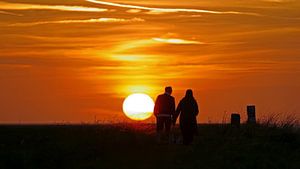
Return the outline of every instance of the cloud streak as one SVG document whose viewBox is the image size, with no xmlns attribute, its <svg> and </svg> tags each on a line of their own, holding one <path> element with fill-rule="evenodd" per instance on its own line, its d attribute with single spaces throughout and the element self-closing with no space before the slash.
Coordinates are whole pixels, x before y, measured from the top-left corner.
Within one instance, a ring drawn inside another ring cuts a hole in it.
<svg viewBox="0 0 300 169">
<path fill-rule="evenodd" d="M 143 22 L 144 20 L 145 19 L 137 18 L 126 19 L 120 18 L 98 18 L 94 19 L 78 20 L 68 20 L 50 21 L 35 22 L 23 23 L 18 23 L 8 25 L 10 26 L 33 26 L 37 25 L 52 24 L 61 24 L 78 23 L 120 23 L 137 22 Z"/>
<path fill-rule="evenodd" d="M 180 39 L 176 39 L 172 38 L 172 39 L 167 38 L 169 39 L 163 38 L 152 38 L 153 40 L 158 42 L 172 44 L 205 44 L 205 43 L 197 41 L 188 40 Z"/>
<path fill-rule="evenodd" d="M 90 7 L 76 6 L 55 5 L 47 5 L 33 4 L 17 3 L 13 3 L 1 2 L 0 0 L 0 9 L 3 10 L 33 10 L 38 9 L 38 10 L 42 9 L 51 10 L 70 11 L 90 12 L 102 12 L 107 11 L 107 9 Z"/>
<path fill-rule="evenodd" d="M 85 0 L 92 3 L 94 3 L 104 5 L 119 7 L 125 8 L 136 9 L 145 10 L 149 10 L 151 14 L 152 13 L 158 14 L 159 13 L 165 13 L 184 12 L 200 13 L 219 14 L 234 14 L 249 15 L 253 15 L 257 16 L 260 14 L 254 13 L 243 12 L 233 11 L 223 11 L 225 12 L 219 11 L 206 10 L 198 9 L 194 9 L 176 8 L 160 8 L 141 6 L 136 5 L 124 4 L 116 3 L 103 1 L 93 0 Z"/>
<path fill-rule="evenodd" d="M 10 15 L 15 16 L 24 16 L 21 14 L 19 14 L 5 11 L 0 11 L 0 14 Z"/>
</svg>

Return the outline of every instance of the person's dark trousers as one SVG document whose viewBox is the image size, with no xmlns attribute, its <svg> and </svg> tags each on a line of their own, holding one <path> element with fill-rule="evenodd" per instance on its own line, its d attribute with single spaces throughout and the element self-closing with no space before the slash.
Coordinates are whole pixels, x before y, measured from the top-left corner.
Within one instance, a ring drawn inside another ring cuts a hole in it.
<svg viewBox="0 0 300 169">
<path fill-rule="evenodd" d="M 165 129 L 166 132 L 169 132 L 171 127 L 171 118 L 169 117 L 159 117 L 155 118 L 157 119 L 157 132 L 162 131 Z"/>
<path fill-rule="evenodd" d="M 183 142 L 184 145 L 188 145 L 192 143 L 194 138 L 195 130 L 194 126 L 188 125 L 181 125 L 181 130 L 182 134 Z"/>
<path fill-rule="evenodd" d="M 170 131 L 171 127 L 171 117 L 163 117 L 165 116 L 161 117 L 159 116 L 155 119 L 157 120 L 157 124 L 156 128 L 157 132 L 157 141 L 160 142 L 161 142 L 161 137 L 164 130 L 165 130 L 166 135 L 169 140 Z"/>
<path fill-rule="evenodd" d="M 183 143 L 184 145 L 188 145 L 192 143 L 193 141 L 193 139 L 194 135 L 192 131 L 182 131 L 183 139 Z"/>
</svg>

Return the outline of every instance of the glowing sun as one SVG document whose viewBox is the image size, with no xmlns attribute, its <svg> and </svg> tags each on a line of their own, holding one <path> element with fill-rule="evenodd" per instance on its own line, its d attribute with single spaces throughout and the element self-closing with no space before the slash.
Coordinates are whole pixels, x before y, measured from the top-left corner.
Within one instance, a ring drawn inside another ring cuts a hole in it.
<svg viewBox="0 0 300 169">
<path fill-rule="evenodd" d="M 133 120 L 144 120 L 148 118 L 153 114 L 154 102 L 153 102 L 152 98 L 145 94 L 141 93 L 130 94 L 124 101 L 123 104 L 123 111 L 127 117 Z"/>
</svg>

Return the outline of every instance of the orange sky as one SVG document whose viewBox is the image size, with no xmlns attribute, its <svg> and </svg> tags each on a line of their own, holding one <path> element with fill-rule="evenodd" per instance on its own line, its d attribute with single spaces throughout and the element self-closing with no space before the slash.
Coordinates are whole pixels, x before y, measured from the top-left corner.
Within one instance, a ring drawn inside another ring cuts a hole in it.
<svg viewBox="0 0 300 169">
<path fill-rule="evenodd" d="M 136 92 L 148 93 L 153 99 L 163 91 L 165 85 L 173 86 L 176 103 L 180 100 L 186 88 L 192 88 L 200 107 L 199 122 L 221 122 L 225 112 L 241 112 L 244 121 L 246 104 L 256 104 L 259 118 L 275 114 L 295 114 L 300 119 L 300 0 L 251 0 L 247 1 L 229 0 L 138 0 L 110 0 L 106 1 L 90 0 L 71 0 L 67 1 L 55 0 L 48 1 L 36 0 L 0 0 L 0 123 L 14 123 L 93 122 L 95 117 L 102 122 L 111 122 L 128 121 L 122 112 L 122 102 L 127 95 Z"/>
</svg>

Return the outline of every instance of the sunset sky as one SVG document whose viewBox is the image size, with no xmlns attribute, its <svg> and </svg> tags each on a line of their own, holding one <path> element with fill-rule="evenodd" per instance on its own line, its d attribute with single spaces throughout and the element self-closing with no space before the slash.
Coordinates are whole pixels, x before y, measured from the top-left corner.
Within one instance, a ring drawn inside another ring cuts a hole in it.
<svg viewBox="0 0 300 169">
<path fill-rule="evenodd" d="M 95 118 L 103 122 L 131 121 L 122 113 L 122 103 L 125 97 L 136 92 L 143 92 L 155 99 L 157 95 L 163 93 L 164 87 L 169 85 L 173 87 L 176 104 L 183 97 L 186 89 L 192 88 L 200 108 L 199 122 L 221 122 L 224 116 L 228 116 L 232 112 L 242 113 L 243 122 L 247 104 L 256 104 L 258 118 L 266 117 L 272 114 L 294 114 L 300 119 L 300 0 L 156 0 L 109 0 L 105 1 L 87 0 L 0 0 L 0 123 L 14 123 L 93 122 Z"/>
</svg>

